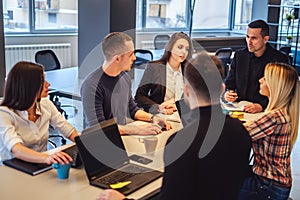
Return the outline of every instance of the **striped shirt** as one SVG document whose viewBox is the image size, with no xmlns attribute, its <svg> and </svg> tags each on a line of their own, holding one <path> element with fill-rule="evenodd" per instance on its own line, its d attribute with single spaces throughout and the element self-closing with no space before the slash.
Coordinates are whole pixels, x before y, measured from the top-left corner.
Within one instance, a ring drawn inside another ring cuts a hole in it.
<svg viewBox="0 0 300 200">
<path fill-rule="evenodd" d="M 291 126 L 289 117 L 286 112 L 281 109 L 280 110 L 272 111 L 253 121 L 246 123 L 245 126 L 249 133 L 252 139 L 254 157 L 253 172 L 258 175 L 275 181 L 284 185 L 291 186 L 292 182 L 290 162 L 290 158 L 291 152 L 289 136 L 290 136 Z"/>
</svg>

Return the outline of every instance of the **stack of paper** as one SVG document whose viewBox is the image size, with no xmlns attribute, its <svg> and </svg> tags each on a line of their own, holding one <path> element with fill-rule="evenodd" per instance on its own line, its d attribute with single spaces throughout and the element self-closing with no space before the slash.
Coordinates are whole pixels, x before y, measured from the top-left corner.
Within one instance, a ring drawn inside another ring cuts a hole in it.
<svg viewBox="0 0 300 200">
<path fill-rule="evenodd" d="M 224 110 L 233 111 L 242 111 L 244 110 L 244 106 L 251 104 L 253 103 L 247 101 L 233 102 L 225 102 L 221 101 L 221 105 Z"/>
</svg>

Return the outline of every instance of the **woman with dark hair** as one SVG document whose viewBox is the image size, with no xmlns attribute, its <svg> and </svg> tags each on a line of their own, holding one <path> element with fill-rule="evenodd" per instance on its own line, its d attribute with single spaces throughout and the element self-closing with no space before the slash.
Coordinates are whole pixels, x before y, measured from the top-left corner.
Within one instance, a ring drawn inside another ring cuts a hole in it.
<svg viewBox="0 0 300 200">
<path fill-rule="evenodd" d="M 48 164 L 57 163 L 66 164 L 73 160 L 69 155 L 63 152 L 57 152 L 51 155 L 46 154 L 42 152 L 47 150 L 49 124 L 56 128 L 66 137 L 73 141 L 78 134 L 74 127 L 66 121 L 66 120 L 56 108 L 52 102 L 46 98 L 42 98 L 48 96 L 48 88 L 50 84 L 45 80 L 44 71 L 42 65 L 24 61 L 16 63 L 10 71 L 7 78 L 4 91 L 4 97 L 0 107 L 0 165 L 2 165 L 2 161 L 15 157 L 25 161 L 39 163 L 46 163 Z"/>
<path fill-rule="evenodd" d="M 191 57 L 193 53 L 193 49 L 192 42 L 188 35 L 182 32 L 177 32 L 172 35 L 170 39 L 165 48 L 164 54 L 159 60 L 155 61 L 149 63 L 145 71 L 138 88 L 135 97 L 136 102 L 147 111 L 154 114 L 158 113 L 171 114 L 176 110 L 175 102 L 181 99 L 183 94 L 183 68 L 185 61 Z"/>
</svg>

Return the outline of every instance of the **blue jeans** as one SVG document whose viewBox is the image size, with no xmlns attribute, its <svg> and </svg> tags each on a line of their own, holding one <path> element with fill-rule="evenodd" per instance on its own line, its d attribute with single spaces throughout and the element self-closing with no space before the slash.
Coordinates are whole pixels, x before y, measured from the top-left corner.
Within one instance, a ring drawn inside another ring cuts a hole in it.
<svg viewBox="0 0 300 200">
<path fill-rule="evenodd" d="M 270 199 L 271 200 L 287 200 L 289 196 L 291 188 L 292 187 L 281 187 L 277 185 L 273 184 L 275 182 L 272 180 L 262 180 L 256 175 L 254 175 L 254 176 L 246 178 L 241 189 L 239 193 L 239 200 L 266 200 Z"/>
</svg>

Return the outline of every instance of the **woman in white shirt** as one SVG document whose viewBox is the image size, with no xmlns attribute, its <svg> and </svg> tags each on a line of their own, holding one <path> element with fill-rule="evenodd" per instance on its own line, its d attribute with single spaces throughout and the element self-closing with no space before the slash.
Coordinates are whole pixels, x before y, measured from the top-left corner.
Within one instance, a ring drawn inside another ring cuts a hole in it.
<svg viewBox="0 0 300 200">
<path fill-rule="evenodd" d="M 23 61 L 15 64 L 9 73 L 6 81 L 3 100 L 0 106 L 0 166 L 3 161 L 15 157 L 29 162 L 53 164 L 54 163 L 66 164 L 73 160 L 69 155 L 63 152 L 57 152 L 51 155 L 46 154 L 42 152 L 47 150 L 48 137 L 49 133 L 48 130 L 50 124 L 68 138 L 73 141 L 78 134 L 74 127 L 70 124 L 65 119 L 50 100 L 41 97 L 47 97 L 49 84 L 45 79 L 44 71 L 42 66 L 38 64 Z"/>
<path fill-rule="evenodd" d="M 193 49 L 192 42 L 189 36 L 182 32 L 175 32 L 171 37 L 165 48 L 164 54 L 159 60 L 155 61 L 149 63 L 144 73 L 136 93 L 135 99 L 139 106 L 144 108 L 146 112 L 147 111 L 154 114 L 158 113 L 171 114 L 176 110 L 175 102 L 181 99 L 183 94 L 183 67 L 185 62 L 191 57 L 193 53 Z"/>
</svg>

